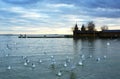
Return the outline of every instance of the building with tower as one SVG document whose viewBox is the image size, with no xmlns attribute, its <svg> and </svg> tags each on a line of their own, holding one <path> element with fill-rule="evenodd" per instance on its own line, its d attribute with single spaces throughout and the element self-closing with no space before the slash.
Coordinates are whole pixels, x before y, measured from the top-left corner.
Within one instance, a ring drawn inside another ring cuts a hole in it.
<svg viewBox="0 0 120 79">
<path fill-rule="evenodd" d="M 77 24 L 76 22 L 74 29 L 73 30 L 73 38 L 116 38 L 120 37 L 120 30 L 107 30 L 97 31 L 95 30 L 95 26 L 92 22 L 88 23 L 88 27 L 85 27 L 83 24 L 80 31 L 79 28 Z"/>
</svg>

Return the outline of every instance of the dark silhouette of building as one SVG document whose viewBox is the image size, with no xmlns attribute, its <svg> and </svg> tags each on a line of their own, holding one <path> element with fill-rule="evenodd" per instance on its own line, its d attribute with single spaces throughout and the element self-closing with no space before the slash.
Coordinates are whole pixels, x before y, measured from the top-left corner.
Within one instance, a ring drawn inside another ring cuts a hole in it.
<svg viewBox="0 0 120 79">
<path fill-rule="evenodd" d="M 78 30 L 78 26 L 76 22 L 75 28 L 76 32 Z"/>
<path fill-rule="evenodd" d="M 104 38 L 116 38 L 120 37 L 120 30 L 104 30 L 99 32 L 99 37 Z"/>
<path fill-rule="evenodd" d="M 84 23 L 81 28 L 81 31 L 86 31 L 86 29 L 84 25 Z"/>
<path fill-rule="evenodd" d="M 95 28 L 94 22 L 93 24 L 92 22 L 88 24 L 88 29 L 87 31 L 85 27 L 83 24 L 80 31 L 77 24 L 76 23 L 73 31 L 73 38 L 116 38 L 120 37 L 120 30 L 108 30 L 96 31 Z"/>
</svg>

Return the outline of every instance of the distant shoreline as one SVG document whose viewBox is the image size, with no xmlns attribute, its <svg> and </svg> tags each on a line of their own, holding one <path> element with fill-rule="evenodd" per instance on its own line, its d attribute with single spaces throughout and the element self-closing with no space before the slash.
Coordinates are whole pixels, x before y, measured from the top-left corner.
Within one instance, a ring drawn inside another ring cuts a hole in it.
<svg viewBox="0 0 120 79">
<path fill-rule="evenodd" d="M 28 35 L 24 34 L 23 36 L 22 34 L 17 37 L 19 38 L 73 38 L 73 35 L 64 35 L 54 34 L 42 35 Z"/>
</svg>

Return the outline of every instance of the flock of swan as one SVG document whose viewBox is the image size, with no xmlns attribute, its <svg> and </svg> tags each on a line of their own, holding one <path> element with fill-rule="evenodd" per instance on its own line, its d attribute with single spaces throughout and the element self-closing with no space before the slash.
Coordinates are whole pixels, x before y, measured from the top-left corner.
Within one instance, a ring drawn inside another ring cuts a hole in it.
<svg viewBox="0 0 120 79">
<path fill-rule="evenodd" d="M 80 55 L 80 60 L 74 63 L 76 64 L 70 66 L 68 65 L 72 64 L 72 59 L 68 56 L 66 56 L 65 60 L 62 62 L 60 63 L 64 66 L 62 66 L 64 69 L 68 67 L 70 67 L 70 71 L 74 71 L 75 68 L 81 66 L 81 67 L 85 65 L 84 62 L 85 60 L 86 62 L 89 57 L 89 59 L 94 57 L 91 55 L 90 55 L 87 57 L 83 54 Z M 37 64 L 31 61 L 30 60 L 28 56 L 22 56 L 22 60 L 25 62 L 21 63 L 24 65 L 22 66 L 28 67 L 29 64 L 32 70 L 34 70 L 35 69 L 38 64 L 40 64 L 44 63 L 46 61 L 41 60 L 43 59 L 38 59 L 37 63 L 39 63 Z M 54 55 L 50 55 L 52 56 L 49 56 L 49 59 L 51 60 L 47 61 L 51 63 L 49 64 L 45 64 L 48 65 L 50 67 L 52 68 L 50 69 L 56 69 L 57 68 L 56 65 L 57 67 L 57 62 L 58 62 L 56 57 Z M 100 62 L 102 59 L 106 59 L 108 57 L 105 55 L 104 54 L 102 58 L 100 57 L 98 57 L 94 59 L 96 62 Z M 58 69 L 60 70 L 56 72 L 56 74 L 58 77 L 62 77 L 60 76 L 64 75 L 62 70 Z M 13 65 L 8 65 L 6 69 L 10 71 L 13 69 L 15 68 L 11 66 Z M 105 45 L 109 46 L 111 44 L 109 42 Z M 11 55 L 7 54 L 6 57 L 9 57 Z M 10 49 L 10 48 L 7 44 L 7 48 Z M 45 56 L 47 53 L 44 53 Z"/>
<path fill-rule="evenodd" d="M 87 61 L 87 58 L 91 59 L 89 58 L 93 58 L 93 57 L 91 54 L 89 57 L 87 57 L 83 54 L 79 56 L 82 58 L 77 62 L 74 62 L 76 63 L 70 66 L 68 65 L 72 64 L 72 59 L 68 56 L 66 56 L 65 60 L 62 62 L 60 63 L 64 66 L 61 66 L 65 69 L 66 68 L 67 70 L 68 66 L 70 68 L 69 71 L 74 71 L 75 68 L 81 66 L 82 68 L 85 64 L 84 65 L 84 61 Z M 41 60 L 43 59 L 38 59 L 37 64 L 33 63 L 35 62 L 30 61 L 28 56 L 22 56 L 22 60 L 25 62 L 21 63 L 24 65 L 22 66 L 29 67 L 30 66 L 33 71 L 36 67 L 37 65 L 38 67 L 38 63 L 40 65 L 46 61 Z M 50 64 L 46 64 L 47 66 L 54 70 L 59 67 L 55 67 L 59 64 L 57 64 L 58 62 L 55 57 L 54 55 L 53 55 L 48 58 L 51 60 L 47 61 L 51 63 Z M 56 76 L 61 77 L 63 74 L 64 76 L 63 71 L 64 70 L 57 69 L 60 70 L 56 72 Z M 96 62 L 100 62 L 102 58 L 105 59 L 108 57 L 105 55 L 101 58 L 99 57 L 95 59 Z M 15 68 L 10 65 L 7 66 L 9 67 L 5 68 L 10 71 L 13 71 L 11 70 Z"/>
</svg>

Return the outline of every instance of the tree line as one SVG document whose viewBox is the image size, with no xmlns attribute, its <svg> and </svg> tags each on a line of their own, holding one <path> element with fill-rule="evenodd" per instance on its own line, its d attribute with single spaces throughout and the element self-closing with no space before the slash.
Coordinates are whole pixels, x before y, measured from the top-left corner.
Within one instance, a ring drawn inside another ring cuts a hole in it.
<svg viewBox="0 0 120 79">
<path fill-rule="evenodd" d="M 81 31 L 97 31 L 95 27 L 96 27 L 94 22 L 93 21 L 89 21 L 91 22 L 88 22 L 87 27 L 83 24 L 81 28 Z M 105 25 L 101 27 L 102 32 L 104 30 L 108 30 L 108 26 Z M 76 23 L 74 30 L 77 30 L 78 28 Z"/>
</svg>

